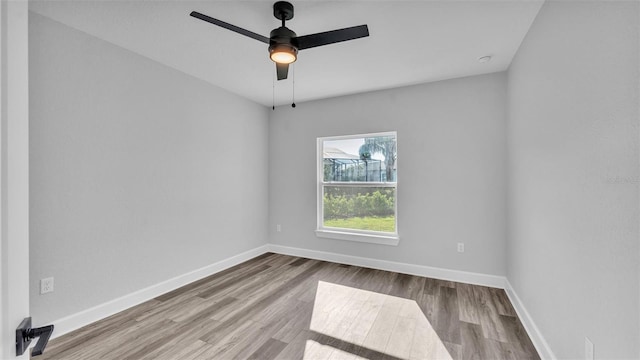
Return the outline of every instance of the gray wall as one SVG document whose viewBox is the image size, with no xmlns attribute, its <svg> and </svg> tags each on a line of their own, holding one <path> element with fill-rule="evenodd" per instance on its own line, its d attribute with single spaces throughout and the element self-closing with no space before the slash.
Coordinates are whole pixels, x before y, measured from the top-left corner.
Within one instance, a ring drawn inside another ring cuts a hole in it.
<svg viewBox="0 0 640 360">
<path fill-rule="evenodd" d="M 267 223 L 267 109 L 155 62 L 30 12 L 30 158 L 31 238 L 30 242 L 31 312 L 38 323 L 45 323 L 77 312 L 265 244 Z M 55 276 L 55 292 L 39 296 L 38 279 Z"/>
<path fill-rule="evenodd" d="M 293 109 L 289 106 L 279 107 L 270 117 L 269 227 L 270 243 L 328 252 L 488 274 L 506 275 L 506 221 L 506 154 L 505 122 L 506 116 L 506 74 L 498 73 L 304 103 Z M 323 136 L 356 134 L 397 130 L 398 142 L 398 228 L 401 242 L 397 247 L 319 238 L 315 237 L 316 217 L 316 139 Z M 462 254 L 456 252 L 456 242 L 466 242 L 466 252 Z M 282 232 L 276 232 L 276 224 L 282 224 Z"/>
<path fill-rule="evenodd" d="M 509 203 L 508 278 L 558 358 L 584 358 L 584 336 L 589 337 L 595 344 L 596 359 L 640 358 L 639 305 L 639 218 L 638 95 L 639 68 L 638 45 L 638 2 L 568 2 L 546 1 L 509 70 Z"/>
</svg>

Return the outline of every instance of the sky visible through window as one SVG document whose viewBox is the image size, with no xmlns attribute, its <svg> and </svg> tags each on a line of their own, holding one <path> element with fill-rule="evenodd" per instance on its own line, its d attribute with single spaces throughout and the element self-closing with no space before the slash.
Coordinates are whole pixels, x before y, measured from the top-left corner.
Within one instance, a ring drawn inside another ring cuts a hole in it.
<svg viewBox="0 0 640 360">
<path fill-rule="evenodd" d="M 353 139 L 329 140 L 324 141 L 324 148 L 335 148 L 343 151 L 346 153 L 354 155 L 359 157 L 359 151 L 360 147 L 364 144 L 364 138 L 357 138 Z M 374 159 L 385 161 L 385 157 L 380 153 L 376 153 L 371 156 Z"/>
</svg>

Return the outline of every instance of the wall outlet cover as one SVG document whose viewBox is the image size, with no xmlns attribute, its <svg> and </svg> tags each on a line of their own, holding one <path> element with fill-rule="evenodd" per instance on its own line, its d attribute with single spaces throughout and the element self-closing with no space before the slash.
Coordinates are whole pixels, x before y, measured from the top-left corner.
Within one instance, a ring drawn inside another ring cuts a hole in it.
<svg viewBox="0 0 640 360">
<path fill-rule="evenodd" d="M 48 277 L 50 278 L 45 278 L 40 280 L 40 293 L 43 294 L 49 293 L 54 291 L 54 278 L 52 277 Z"/>
</svg>

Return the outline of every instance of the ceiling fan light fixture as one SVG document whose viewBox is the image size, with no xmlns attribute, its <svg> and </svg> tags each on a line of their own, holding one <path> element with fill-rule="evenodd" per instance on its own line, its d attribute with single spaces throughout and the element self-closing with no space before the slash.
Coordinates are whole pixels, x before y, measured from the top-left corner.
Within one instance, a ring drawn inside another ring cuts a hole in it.
<svg viewBox="0 0 640 360">
<path fill-rule="evenodd" d="M 276 63 L 276 70 L 277 80 L 287 80 L 289 65 L 297 60 L 297 55 L 298 51 L 360 38 L 368 37 L 369 33 L 367 25 L 362 25 L 328 31 L 301 36 L 297 36 L 295 32 L 286 27 L 286 21 L 291 20 L 294 16 L 294 8 L 292 4 L 286 1 L 277 1 L 273 6 L 273 13 L 275 18 L 281 21 L 281 26 L 272 30 L 269 37 L 264 36 L 251 31 L 208 16 L 195 11 L 190 12 L 190 16 L 237 33 L 244 36 L 249 37 L 264 43 L 269 44 L 268 50 L 272 61 Z"/>
<path fill-rule="evenodd" d="M 277 63 L 282 64 L 289 64 L 295 62 L 297 59 L 297 49 L 291 45 L 285 44 L 279 44 L 272 46 L 269 48 L 271 60 Z"/>
</svg>

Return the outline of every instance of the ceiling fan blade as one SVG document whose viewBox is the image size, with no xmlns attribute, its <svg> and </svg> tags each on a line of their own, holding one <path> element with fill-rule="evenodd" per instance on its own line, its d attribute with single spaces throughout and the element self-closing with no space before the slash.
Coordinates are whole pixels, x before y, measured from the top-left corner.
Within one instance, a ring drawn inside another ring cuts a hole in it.
<svg viewBox="0 0 640 360">
<path fill-rule="evenodd" d="M 300 50 L 331 44 L 356 39 L 369 36 L 369 33 L 367 25 L 358 26 L 318 33 L 302 36 L 296 38 L 299 50 Z"/>
<path fill-rule="evenodd" d="M 193 10 L 189 15 L 196 18 L 210 23 L 224 28 L 249 37 L 265 43 L 269 45 L 269 38 L 245 29 L 236 26 L 208 16 L 197 12 Z"/>
<path fill-rule="evenodd" d="M 276 63 L 277 79 L 278 80 L 280 80 L 287 79 L 288 73 L 289 64 L 284 64 Z"/>
</svg>

